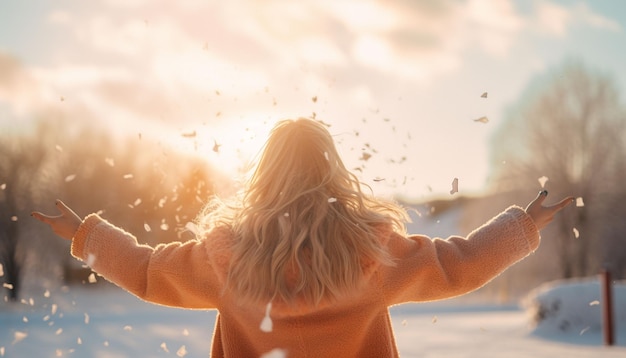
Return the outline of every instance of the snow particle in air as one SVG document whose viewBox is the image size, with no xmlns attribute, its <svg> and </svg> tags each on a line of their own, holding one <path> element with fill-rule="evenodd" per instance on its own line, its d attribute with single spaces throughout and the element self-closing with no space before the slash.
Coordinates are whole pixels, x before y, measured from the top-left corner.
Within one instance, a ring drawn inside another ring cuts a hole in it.
<svg viewBox="0 0 626 358">
<path fill-rule="evenodd" d="M 451 185 L 452 185 L 452 189 L 450 190 L 450 194 L 452 195 L 458 192 L 458 178 L 454 178 Z"/>
<path fill-rule="evenodd" d="M 266 332 L 272 332 L 273 328 L 273 323 L 270 317 L 270 314 L 272 306 L 271 302 L 269 302 L 266 307 L 266 310 L 265 315 L 260 325 L 260 327 L 261 331 Z"/>
<path fill-rule="evenodd" d="M 576 206 L 579 207 L 584 207 L 584 202 L 582 197 L 578 197 L 577 199 L 576 197 Z"/>
</svg>

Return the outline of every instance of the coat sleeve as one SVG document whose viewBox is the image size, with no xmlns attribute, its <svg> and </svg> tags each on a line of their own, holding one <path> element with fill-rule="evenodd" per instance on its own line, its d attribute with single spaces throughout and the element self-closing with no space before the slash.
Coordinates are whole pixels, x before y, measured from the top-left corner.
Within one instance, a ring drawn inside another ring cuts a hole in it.
<svg viewBox="0 0 626 358">
<path fill-rule="evenodd" d="M 187 308 L 208 309 L 216 307 L 221 288 L 220 281 L 208 255 L 205 241 L 217 238 L 209 237 L 201 241 L 195 240 L 165 244 L 160 244 L 154 248 L 139 244 L 133 235 L 109 223 L 93 213 L 86 217 L 73 238 L 71 248 L 72 255 L 88 264 L 95 271 L 106 279 L 142 299 L 151 302 L 168 306 Z"/>
<path fill-rule="evenodd" d="M 395 266 L 386 266 L 378 271 L 384 292 L 390 305 L 408 302 L 430 301 L 448 298 L 468 293 L 481 287 L 515 263 L 526 257 L 538 247 L 540 240 L 539 232 L 531 217 L 520 207 L 512 206 L 469 234 L 466 238 L 455 236 L 445 239 L 434 239 L 424 236 L 413 236 L 405 237 L 393 233 L 387 244 L 391 255 L 395 260 Z"/>
</svg>

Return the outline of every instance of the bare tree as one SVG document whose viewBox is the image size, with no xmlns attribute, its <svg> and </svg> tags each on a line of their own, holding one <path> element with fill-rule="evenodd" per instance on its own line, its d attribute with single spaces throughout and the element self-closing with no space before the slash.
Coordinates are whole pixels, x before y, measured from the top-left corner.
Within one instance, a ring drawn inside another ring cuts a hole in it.
<svg viewBox="0 0 626 358">
<path fill-rule="evenodd" d="M 624 110 L 620 103 L 618 92 L 610 77 L 594 72 L 577 62 L 567 62 L 561 67 L 538 79 L 531 85 L 522 99 L 510 112 L 506 121 L 494 137 L 493 152 L 494 181 L 499 190 L 510 190 L 534 186 L 539 188 L 538 178 L 545 176 L 548 180 L 546 187 L 556 198 L 566 195 L 575 195 L 583 201 L 577 208 L 564 211 L 545 232 L 543 236 L 553 236 L 560 269 L 560 276 L 564 278 L 577 277 L 597 273 L 600 265 L 612 259 L 625 246 L 609 247 L 611 241 L 602 236 L 615 231 L 606 229 L 615 226 L 616 222 L 607 219 L 606 212 L 615 208 L 608 199 L 624 193 L 620 183 L 626 148 L 624 141 Z"/>
<path fill-rule="evenodd" d="M 0 142 L 0 183 L 1 187 L 0 194 L 0 262 L 3 266 L 4 274 L 2 278 L 4 282 L 3 286 L 9 290 L 8 299 L 15 302 L 18 298 L 22 283 L 23 269 L 28 253 L 20 243 L 20 238 L 23 234 L 23 229 L 29 218 L 28 214 L 32 208 L 37 181 L 33 179 L 33 173 L 37 172 L 42 165 L 45 157 L 44 151 L 42 147 L 35 145 L 35 140 L 27 137 L 18 139 L 12 138 L 3 138 Z"/>
</svg>

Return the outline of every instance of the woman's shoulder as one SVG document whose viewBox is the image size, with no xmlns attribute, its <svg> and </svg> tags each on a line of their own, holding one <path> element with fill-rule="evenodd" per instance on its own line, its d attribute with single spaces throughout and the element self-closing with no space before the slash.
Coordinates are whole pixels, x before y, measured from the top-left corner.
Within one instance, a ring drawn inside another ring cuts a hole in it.
<svg viewBox="0 0 626 358">
<path fill-rule="evenodd" d="M 213 250 L 229 250 L 232 246 L 235 237 L 234 230 L 229 226 L 225 225 L 221 225 L 209 229 L 203 232 L 198 235 L 198 241 L 202 242 L 204 246 Z"/>
<path fill-rule="evenodd" d="M 207 252 L 207 255 L 211 264 L 218 268 L 228 268 L 232 252 L 232 247 L 234 239 L 234 230 L 229 226 L 225 225 L 221 225 L 212 228 L 203 233 L 198 240 L 203 244 Z"/>
</svg>

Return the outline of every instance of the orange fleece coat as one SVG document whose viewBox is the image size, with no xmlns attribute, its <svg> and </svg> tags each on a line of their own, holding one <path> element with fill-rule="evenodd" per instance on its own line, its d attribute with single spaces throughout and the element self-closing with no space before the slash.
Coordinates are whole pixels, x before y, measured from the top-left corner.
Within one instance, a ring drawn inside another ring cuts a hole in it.
<svg viewBox="0 0 626 358">
<path fill-rule="evenodd" d="M 540 239 L 538 230 L 530 216 L 520 207 L 512 206 L 466 237 L 451 237 L 446 240 L 417 236 L 405 237 L 392 232 L 381 238 L 396 262 L 395 266 L 368 267 L 367 282 L 363 289 L 347 299 L 331 303 L 323 303 L 316 307 L 289 307 L 278 304 L 249 307 L 236 304 L 232 293 L 224 289 L 229 257 L 228 247 L 232 237 L 227 229 L 215 229 L 201 240 L 160 244 L 154 248 L 138 244 L 134 236 L 110 224 L 95 214 L 87 216 L 73 238 L 71 250 L 74 256 L 89 263 L 100 275 L 144 300 L 162 305 L 194 309 L 218 309 L 218 315 L 213 337 L 211 357 L 259 357 L 275 349 L 281 349 L 289 357 L 397 357 L 398 353 L 393 334 L 388 308 L 401 303 L 438 300 L 460 295 L 479 288 L 516 262 L 527 256 L 538 247 Z M 267 312 L 273 324 L 270 330 L 260 328 Z"/>
</svg>

